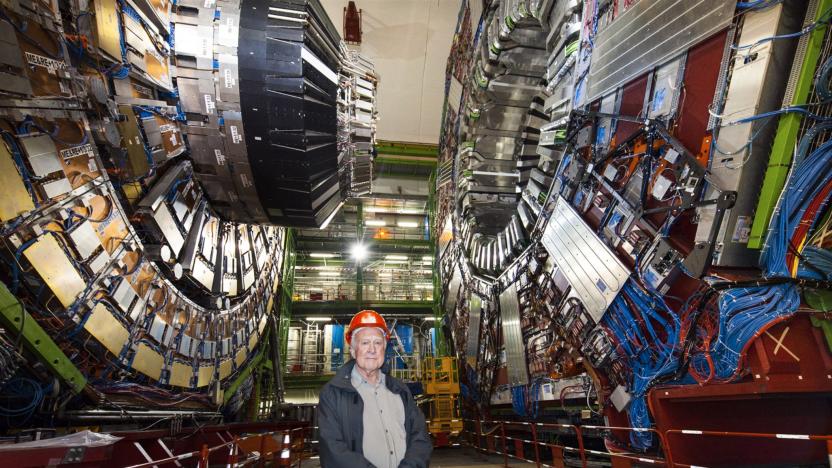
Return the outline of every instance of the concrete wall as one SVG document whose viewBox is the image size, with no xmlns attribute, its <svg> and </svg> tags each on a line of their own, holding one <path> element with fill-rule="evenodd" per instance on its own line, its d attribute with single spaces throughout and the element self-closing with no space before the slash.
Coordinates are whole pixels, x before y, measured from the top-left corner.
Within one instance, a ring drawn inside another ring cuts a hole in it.
<svg viewBox="0 0 832 468">
<path fill-rule="evenodd" d="M 356 0 L 357 7 L 362 10 L 363 42 L 357 49 L 374 64 L 381 79 L 378 94 L 379 121 L 377 139 L 398 141 L 438 144 L 444 89 L 444 75 L 461 0 Z M 348 0 L 320 0 L 339 32 L 343 35 L 343 9 L 347 6 Z"/>
</svg>

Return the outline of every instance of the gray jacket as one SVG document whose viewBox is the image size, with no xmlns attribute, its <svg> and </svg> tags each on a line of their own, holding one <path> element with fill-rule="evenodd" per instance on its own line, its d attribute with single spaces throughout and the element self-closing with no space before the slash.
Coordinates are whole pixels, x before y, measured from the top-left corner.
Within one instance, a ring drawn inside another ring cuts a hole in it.
<svg viewBox="0 0 832 468">
<path fill-rule="evenodd" d="M 363 456 L 363 400 L 352 384 L 350 377 L 355 361 L 351 360 L 339 369 L 336 374 L 321 390 L 318 408 L 319 442 L 319 453 L 322 468 L 370 468 L 374 466 Z M 427 468 L 432 451 L 432 441 L 428 435 L 424 416 L 407 387 L 399 380 L 386 374 L 385 384 L 388 389 L 402 398 L 405 412 L 405 428 L 407 443 L 404 459 L 399 463 L 399 468 Z"/>
</svg>

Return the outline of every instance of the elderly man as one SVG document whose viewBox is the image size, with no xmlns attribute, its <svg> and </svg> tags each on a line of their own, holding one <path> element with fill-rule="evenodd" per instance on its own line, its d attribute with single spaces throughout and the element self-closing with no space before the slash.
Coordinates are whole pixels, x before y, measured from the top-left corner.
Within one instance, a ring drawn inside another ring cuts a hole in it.
<svg viewBox="0 0 832 468">
<path fill-rule="evenodd" d="M 384 319 L 374 311 L 364 310 L 354 316 L 346 333 L 346 339 L 353 359 L 340 368 L 334 377 L 322 389 L 318 406 L 319 442 L 320 461 L 323 468 L 355 468 L 362 467 L 395 468 L 399 467 L 416 468 L 427 467 L 432 450 L 432 443 L 426 431 L 425 418 L 407 387 L 400 381 L 384 373 L 382 368 L 389 333 Z"/>
</svg>

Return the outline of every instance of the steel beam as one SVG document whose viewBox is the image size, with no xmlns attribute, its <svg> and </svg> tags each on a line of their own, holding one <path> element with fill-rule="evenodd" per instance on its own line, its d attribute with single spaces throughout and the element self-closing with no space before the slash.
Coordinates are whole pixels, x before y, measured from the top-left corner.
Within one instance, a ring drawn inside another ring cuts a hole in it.
<svg viewBox="0 0 832 468">
<path fill-rule="evenodd" d="M 74 393 L 80 393 L 86 388 L 87 381 L 83 374 L 79 371 L 46 332 L 24 308 L 14 295 L 10 292 L 4 283 L 0 282 L 0 324 L 12 335 L 19 337 L 26 349 L 38 358 L 54 374 L 62 379 Z"/>
<path fill-rule="evenodd" d="M 376 152 L 380 155 L 416 156 L 438 158 L 438 146 L 429 144 L 409 143 L 385 141 L 377 141 L 375 146 Z"/>
</svg>

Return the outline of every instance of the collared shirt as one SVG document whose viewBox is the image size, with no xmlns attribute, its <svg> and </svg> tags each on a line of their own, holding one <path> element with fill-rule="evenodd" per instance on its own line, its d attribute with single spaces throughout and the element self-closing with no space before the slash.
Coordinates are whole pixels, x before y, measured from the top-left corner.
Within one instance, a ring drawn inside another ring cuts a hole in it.
<svg viewBox="0 0 832 468">
<path fill-rule="evenodd" d="M 404 457 L 406 450 L 405 415 L 403 402 L 400 396 L 390 391 L 385 384 L 385 376 L 384 372 L 379 372 L 379 381 L 375 385 L 368 382 L 354 366 L 351 375 L 351 382 L 362 398 L 364 404 L 363 415 L 363 453 L 365 458 L 378 468 L 396 468 Z"/>
</svg>

